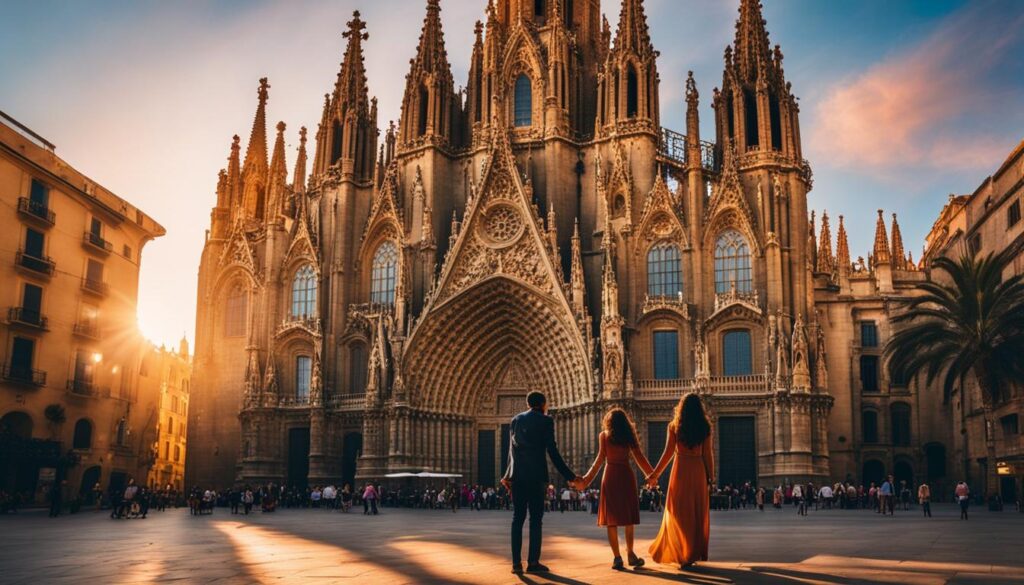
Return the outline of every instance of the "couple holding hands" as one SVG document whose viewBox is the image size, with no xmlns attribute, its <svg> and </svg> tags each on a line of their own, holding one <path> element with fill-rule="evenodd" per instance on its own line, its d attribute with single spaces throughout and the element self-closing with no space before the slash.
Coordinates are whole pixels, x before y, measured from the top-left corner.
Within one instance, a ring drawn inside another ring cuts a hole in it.
<svg viewBox="0 0 1024 585">
<path fill-rule="evenodd" d="M 660 531 L 648 550 L 655 562 L 686 567 L 708 558 L 709 519 L 709 486 L 715 476 L 710 424 L 699 396 L 691 393 L 683 397 L 677 405 L 668 428 L 664 452 L 653 468 L 641 450 L 635 426 L 623 409 L 614 407 L 603 418 L 598 455 L 585 477 L 576 476 L 563 461 L 555 444 L 553 419 L 546 414 L 546 401 L 540 392 L 531 392 L 527 399 L 530 409 L 512 419 L 509 466 L 501 483 L 511 490 L 514 509 L 512 529 L 513 573 L 522 572 L 521 554 L 522 530 L 528 511 L 530 518 L 530 541 L 527 572 L 545 572 L 548 568 L 539 563 L 545 488 L 547 484 L 547 456 L 571 485 L 578 490 L 586 489 L 604 466 L 598 509 L 598 524 L 607 528 L 609 544 L 614 555 L 612 569 L 625 569 L 618 542 L 618 527 L 624 527 L 628 565 L 642 567 L 645 561 L 634 552 L 634 526 L 639 523 L 638 484 L 630 463 L 631 458 L 645 475 L 647 485 L 653 486 L 674 458 Z"/>
</svg>

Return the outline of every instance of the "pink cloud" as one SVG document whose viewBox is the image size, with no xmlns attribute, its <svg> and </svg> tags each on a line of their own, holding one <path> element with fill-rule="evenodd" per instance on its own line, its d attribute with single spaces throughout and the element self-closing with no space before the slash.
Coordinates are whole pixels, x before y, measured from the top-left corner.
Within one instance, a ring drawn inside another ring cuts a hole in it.
<svg viewBox="0 0 1024 585">
<path fill-rule="evenodd" d="M 816 121 L 810 142 L 813 151 L 836 166 L 884 170 L 911 167 L 969 170 L 989 168 L 1006 153 L 1006 141 L 976 129 L 972 118 L 1000 108 L 1007 100 L 986 78 L 997 71 L 1010 52 L 1005 49 L 1021 39 L 1024 14 L 994 25 L 992 19 L 1001 17 L 975 4 L 950 16 L 931 34 L 907 52 L 889 57 L 860 74 L 839 81 L 825 93 L 815 112 Z"/>
</svg>

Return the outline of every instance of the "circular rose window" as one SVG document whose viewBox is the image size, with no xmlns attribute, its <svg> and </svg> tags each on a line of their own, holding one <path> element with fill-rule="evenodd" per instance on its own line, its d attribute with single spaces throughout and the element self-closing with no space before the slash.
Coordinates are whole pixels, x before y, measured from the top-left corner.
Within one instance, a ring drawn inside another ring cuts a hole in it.
<svg viewBox="0 0 1024 585">
<path fill-rule="evenodd" d="M 488 208 L 484 215 L 482 225 L 482 235 L 491 245 L 504 246 L 512 244 L 518 239 L 524 228 L 522 216 L 515 208 L 509 205 L 499 204 Z"/>
</svg>

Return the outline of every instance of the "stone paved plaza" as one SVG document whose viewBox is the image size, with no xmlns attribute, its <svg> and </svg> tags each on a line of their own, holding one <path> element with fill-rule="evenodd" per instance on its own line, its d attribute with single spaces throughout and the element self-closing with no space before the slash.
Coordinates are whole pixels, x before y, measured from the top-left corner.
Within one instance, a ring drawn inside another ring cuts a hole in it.
<svg viewBox="0 0 1024 585">
<path fill-rule="evenodd" d="M 952 505 L 935 505 L 935 518 L 923 519 L 916 510 L 884 518 L 867 511 L 813 511 L 804 519 L 791 510 L 712 512 L 711 562 L 683 573 L 670 566 L 651 566 L 639 571 L 613 572 L 603 530 L 594 525 L 595 517 L 584 512 L 546 515 L 544 560 L 555 571 L 547 577 L 525 576 L 521 579 L 510 574 L 507 549 L 509 512 L 386 510 L 378 517 L 313 510 L 281 510 L 275 513 L 235 516 L 220 508 L 213 516 L 191 517 L 185 509 L 150 514 L 146 520 L 110 520 L 105 512 L 87 512 L 50 521 L 43 512 L 31 511 L 0 518 L 0 583 L 35 585 L 65 583 L 373 583 L 527 584 L 644 583 L 650 585 L 671 582 L 717 585 L 739 583 L 1024 583 L 1024 514 L 975 510 L 970 521 L 962 523 Z M 638 532 L 638 550 L 644 551 L 656 532 L 660 515 L 644 512 Z"/>
</svg>

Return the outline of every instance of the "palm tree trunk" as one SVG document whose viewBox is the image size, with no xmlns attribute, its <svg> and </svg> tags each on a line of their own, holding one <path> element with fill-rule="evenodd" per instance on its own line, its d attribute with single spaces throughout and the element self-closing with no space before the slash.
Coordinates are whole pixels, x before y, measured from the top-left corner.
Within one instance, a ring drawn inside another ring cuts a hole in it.
<svg viewBox="0 0 1024 585">
<path fill-rule="evenodd" d="M 993 405 L 997 398 L 998 390 L 990 376 L 990 370 L 987 363 L 980 361 L 974 365 L 975 377 L 978 383 L 982 402 L 984 438 L 986 450 L 985 489 L 984 494 L 987 502 L 995 495 L 999 493 L 995 446 L 995 424 L 992 419 L 993 413 Z"/>
</svg>

